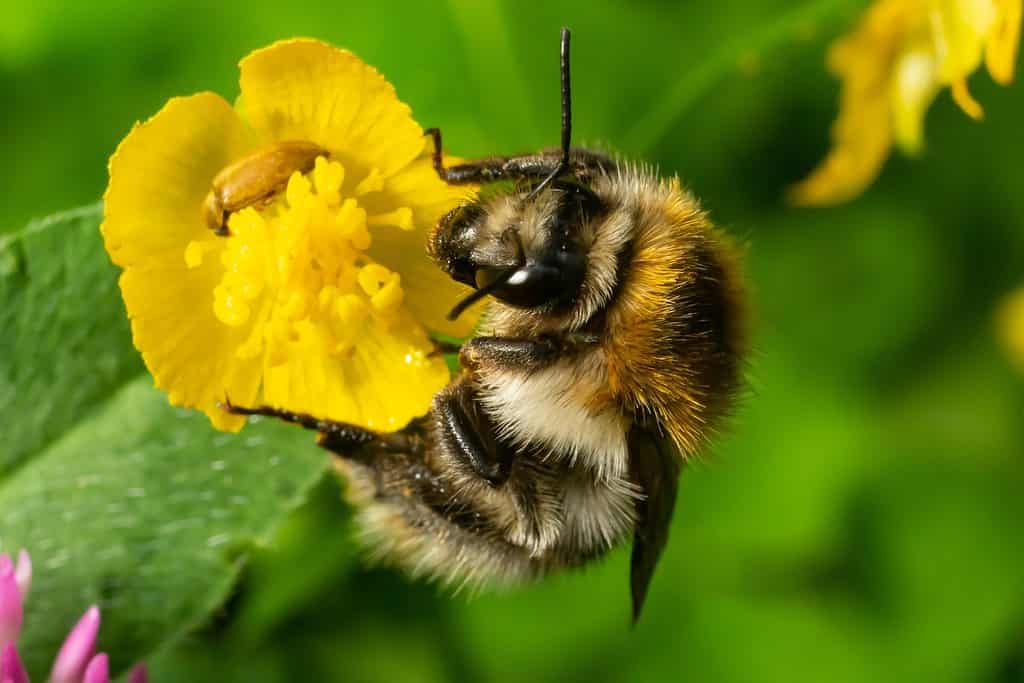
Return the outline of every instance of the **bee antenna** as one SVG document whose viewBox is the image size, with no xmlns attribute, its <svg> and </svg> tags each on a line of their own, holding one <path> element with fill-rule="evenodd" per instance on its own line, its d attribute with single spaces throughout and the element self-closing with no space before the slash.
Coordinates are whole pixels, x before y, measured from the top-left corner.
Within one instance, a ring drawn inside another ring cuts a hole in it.
<svg viewBox="0 0 1024 683">
<path fill-rule="evenodd" d="M 561 149 L 562 153 L 561 166 L 567 167 L 569 162 L 572 122 L 571 108 L 570 55 L 570 30 L 564 26 L 561 30 L 560 51 L 561 100 Z"/>
<path fill-rule="evenodd" d="M 561 159 L 553 171 L 546 177 L 531 191 L 525 200 L 530 201 L 555 179 L 569 168 L 572 124 L 571 103 L 570 53 L 570 30 L 566 27 L 562 27 L 560 37 L 561 110 Z"/>
<path fill-rule="evenodd" d="M 526 258 L 521 236 L 518 230 L 513 227 L 505 231 L 502 238 L 513 240 L 516 251 L 516 264 L 507 268 L 504 273 L 494 281 L 472 293 L 457 303 L 447 315 L 448 321 L 453 321 L 457 318 L 470 306 L 491 293 L 496 289 L 504 284 L 520 269 L 526 265 Z"/>
<path fill-rule="evenodd" d="M 497 289 L 506 283 L 519 269 L 518 267 L 511 267 L 493 281 L 468 295 L 457 303 L 446 316 L 448 321 L 453 321 L 459 317 L 465 310 Z"/>
</svg>

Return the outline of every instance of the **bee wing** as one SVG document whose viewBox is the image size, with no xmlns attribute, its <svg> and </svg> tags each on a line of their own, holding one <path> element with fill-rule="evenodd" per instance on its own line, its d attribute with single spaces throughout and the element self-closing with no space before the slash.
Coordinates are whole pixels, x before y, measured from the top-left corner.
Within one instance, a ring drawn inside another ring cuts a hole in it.
<svg viewBox="0 0 1024 683">
<path fill-rule="evenodd" d="M 641 426 L 634 426 L 629 435 L 629 447 L 631 467 L 634 479 L 643 489 L 644 497 L 637 502 L 638 519 L 633 542 L 631 564 L 631 590 L 633 609 L 632 617 L 635 625 L 643 606 L 649 584 L 668 537 L 668 532 L 675 504 L 681 460 L 668 440 Z"/>
</svg>

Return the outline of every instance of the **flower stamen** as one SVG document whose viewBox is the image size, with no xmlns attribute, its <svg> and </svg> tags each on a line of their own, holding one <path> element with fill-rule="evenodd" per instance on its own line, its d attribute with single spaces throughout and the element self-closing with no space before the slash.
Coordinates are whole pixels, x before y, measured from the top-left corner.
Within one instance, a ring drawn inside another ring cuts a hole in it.
<svg viewBox="0 0 1024 683">
<path fill-rule="evenodd" d="M 413 227 L 413 215 L 411 209 L 407 207 L 401 207 L 389 212 L 375 215 L 367 217 L 367 222 L 371 225 L 387 225 L 396 226 L 403 230 L 411 230 Z"/>
<path fill-rule="evenodd" d="M 372 241 L 367 225 L 397 225 L 405 230 L 412 228 L 412 211 L 407 207 L 369 217 L 354 197 L 342 198 L 340 192 L 346 174 L 342 164 L 319 155 L 308 172 L 292 171 L 283 190 L 261 207 L 250 206 L 230 215 L 228 221 L 229 231 L 221 257 L 225 272 L 214 292 L 214 313 L 220 322 L 230 327 L 253 326 L 250 332 L 234 353 L 240 359 L 250 359 L 270 350 L 269 365 L 281 364 L 289 357 L 283 349 L 308 337 L 315 330 L 326 330 L 326 345 L 331 354 L 349 354 L 358 342 L 360 329 L 371 316 L 386 326 L 392 324 L 405 298 L 399 275 L 372 261 L 365 253 Z M 186 263 L 192 268 L 200 264 L 204 253 L 213 247 L 205 241 L 192 241 L 185 250 Z"/>
<path fill-rule="evenodd" d="M 374 192 L 379 192 L 384 188 L 382 172 L 377 168 L 373 168 L 368 175 L 361 180 L 357 185 L 354 191 L 355 196 L 362 196 Z"/>
</svg>

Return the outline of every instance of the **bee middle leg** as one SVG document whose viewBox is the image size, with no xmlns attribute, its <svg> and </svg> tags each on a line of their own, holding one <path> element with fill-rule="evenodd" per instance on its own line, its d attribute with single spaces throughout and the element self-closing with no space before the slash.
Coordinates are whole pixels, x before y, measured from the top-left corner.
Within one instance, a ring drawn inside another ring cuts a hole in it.
<svg viewBox="0 0 1024 683">
<path fill-rule="evenodd" d="M 494 425 L 482 411 L 468 382 L 463 381 L 455 383 L 435 397 L 432 412 L 435 420 L 437 439 L 446 452 L 456 460 L 466 464 L 475 475 L 487 481 L 491 486 L 500 487 L 509 479 L 516 452 L 513 446 L 504 443 L 496 437 Z"/>
<path fill-rule="evenodd" d="M 454 484 L 491 527 L 498 530 L 503 540 L 525 550 L 531 558 L 544 557 L 557 542 L 563 526 L 560 498 L 557 491 L 555 466 L 544 462 L 538 447 L 518 444 L 502 433 L 479 403 L 471 377 L 464 374 L 435 396 L 431 414 L 432 420 L 433 466 Z"/>
</svg>

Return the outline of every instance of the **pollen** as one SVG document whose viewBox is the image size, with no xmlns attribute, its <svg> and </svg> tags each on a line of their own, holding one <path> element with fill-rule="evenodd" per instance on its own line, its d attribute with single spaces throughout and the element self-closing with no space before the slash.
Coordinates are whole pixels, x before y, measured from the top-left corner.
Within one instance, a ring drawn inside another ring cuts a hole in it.
<svg viewBox="0 0 1024 683">
<path fill-rule="evenodd" d="M 340 162 L 319 157 L 309 174 L 293 173 L 282 194 L 263 207 L 248 207 L 230 216 L 220 255 L 224 273 L 213 294 L 213 310 L 217 320 L 228 328 L 252 324 L 252 330 L 235 350 L 236 357 L 249 360 L 265 353 L 272 367 L 290 360 L 289 347 L 315 334 L 332 354 L 348 356 L 358 347 L 363 327 L 373 318 L 387 326 L 395 318 L 405 298 L 400 276 L 365 254 L 373 242 L 367 225 L 385 224 L 402 226 L 411 219 L 411 211 L 404 207 L 370 220 L 356 197 L 343 197 L 345 168 Z M 191 241 L 185 249 L 184 259 L 189 268 L 198 267 L 213 247 L 205 241 Z M 353 193 L 359 194 L 360 182 Z"/>
</svg>

